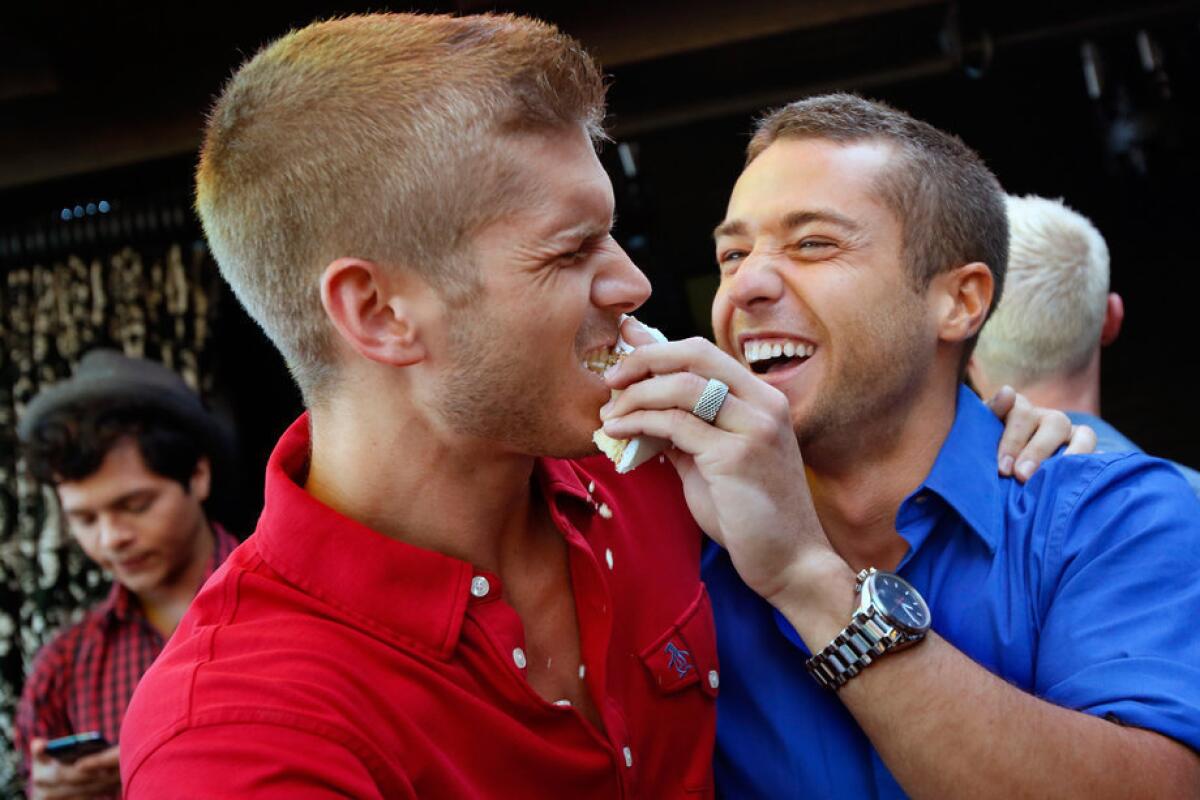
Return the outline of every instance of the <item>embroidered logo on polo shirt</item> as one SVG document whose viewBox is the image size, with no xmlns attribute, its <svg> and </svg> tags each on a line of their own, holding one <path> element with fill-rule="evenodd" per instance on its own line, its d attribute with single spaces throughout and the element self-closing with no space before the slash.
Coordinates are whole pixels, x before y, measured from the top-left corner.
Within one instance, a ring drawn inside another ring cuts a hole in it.
<svg viewBox="0 0 1200 800">
<path fill-rule="evenodd" d="M 668 659 L 667 665 L 668 669 L 673 669 L 677 674 L 679 678 L 685 677 L 689 671 L 694 669 L 689 651 L 679 648 L 674 641 L 669 641 L 666 645 L 663 652 L 667 655 Z"/>
</svg>

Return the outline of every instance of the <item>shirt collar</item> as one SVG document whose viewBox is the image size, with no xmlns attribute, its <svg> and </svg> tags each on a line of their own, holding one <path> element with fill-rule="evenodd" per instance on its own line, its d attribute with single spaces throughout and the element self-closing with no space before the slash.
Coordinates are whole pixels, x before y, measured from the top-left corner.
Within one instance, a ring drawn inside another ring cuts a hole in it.
<svg viewBox="0 0 1200 800">
<path fill-rule="evenodd" d="M 419 647 L 445 660 L 454 652 L 469 601 L 472 578 L 482 572 L 464 561 L 387 537 L 321 503 L 302 487 L 310 455 L 309 415 L 305 413 L 286 430 L 268 461 L 265 486 L 265 505 L 255 536 L 257 548 L 268 565 L 296 587 L 338 609 L 352 623 L 406 645 Z M 556 500 L 564 496 L 587 502 L 588 493 L 571 462 L 539 458 L 536 470 L 545 496 Z"/>
<path fill-rule="evenodd" d="M 934 526 L 920 523 L 935 513 L 926 499 L 932 494 L 940 498 L 994 553 L 1002 528 L 1002 481 L 1007 480 L 998 474 L 997 451 L 1004 425 L 968 387 L 959 385 L 955 420 L 930 472 L 922 483 L 901 505 L 896 518 L 897 529 L 910 543 L 911 551 L 915 552 Z"/>
<path fill-rule="evenodd" d="M 127 623 L 136 618 L 144 615 L 135 594 L 118 581 L 113 581 L 112 586 L 105 600 L 98 607 L 101 617 L 112 622 Z M 209 522 L 214 539 L 214 550 L 207 564 L 200 586 L 204 584 L 212 574 L 226 559 L 238 545 L 238 541 L 217 522 Z"/>
</svg>

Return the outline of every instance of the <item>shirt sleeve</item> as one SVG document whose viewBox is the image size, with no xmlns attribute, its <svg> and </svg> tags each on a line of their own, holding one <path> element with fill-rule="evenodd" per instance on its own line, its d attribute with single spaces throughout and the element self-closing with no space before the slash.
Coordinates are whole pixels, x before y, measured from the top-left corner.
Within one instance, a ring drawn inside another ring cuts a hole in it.
<svg viewBox="0 0 1200 800">
<path fill-rule="evenodd" d="M 14 745 L 22 758 L 22 777 L 27 777 L 30 769 L 29 756 L 30 741 L 35 737 L 54 738 L 74 733 L 68 713 L 68 705 L 73 645 L 73 630 L 68 630 L 46 644 L 36 657 L 24 684 L 16 712 L 14 727 Z"/>
<path fill-rule="evenodd" d="M 322 800 L 326 798 L 417 798 L 410 785 L 379 787 L 362 757 L 320 732 L 269 723 L 236 722 L 189 727 L 173 735 L 132 764 L 122 752 L 122 781 L 126 800 L 154 800 L 165 797 L 213 798 L 253 797 L 257 800 Z"/>
<path fill-rule="evenodd" d="M 1093 460 L 1076 481 L 1064 482 L 1047 542 L 1045 567 L 1041 580 L 1039 647 L 1036 656 L 1035 693 L 1052 703 L 1161 733 L 1200 751 L 1200 595 L 1200 504 L 1178 473 L 1165 462 L 1138 454 Z"/>
</svg>

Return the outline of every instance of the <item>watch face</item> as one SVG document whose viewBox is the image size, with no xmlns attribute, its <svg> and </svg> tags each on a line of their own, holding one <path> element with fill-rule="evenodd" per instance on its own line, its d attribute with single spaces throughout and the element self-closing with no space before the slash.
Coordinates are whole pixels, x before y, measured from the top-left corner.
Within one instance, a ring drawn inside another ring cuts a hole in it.
<svg viewBox="0 0 1200 800">
<path fill-rule="evenodd" d="M 904 628 L 919 631 L 928 627 L 930 623 L 930 612 L 925 602 L 918 592 L 906 581 L 890 573 L 878 573 L 873 577 L 872 586 L 875 606 L 888 618 Z"/>
</svg>

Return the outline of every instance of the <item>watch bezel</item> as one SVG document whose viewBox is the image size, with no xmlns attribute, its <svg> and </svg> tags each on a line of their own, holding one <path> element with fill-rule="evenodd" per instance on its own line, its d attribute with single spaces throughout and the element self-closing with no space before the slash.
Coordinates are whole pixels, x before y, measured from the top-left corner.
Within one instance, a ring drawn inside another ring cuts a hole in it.
<svg viewBox="0 0 1200 800">
<path fill-rule="evenodd" d="M 866 614 L 873 612 L 892 626 L 909 636 L 922 636 L 930 630 L 932 614 L 922 594 L 906 579 L 894 573 L 877 571 L 872 571 L 862 580 L 860 612 Z M 910 590 L 920 602 L 926 622 L 923 626 L 915 627 L 889 613 L 878 600 L 875 584 L 880 577 L 888 577 L 894 579 Z"/>
</svg>

